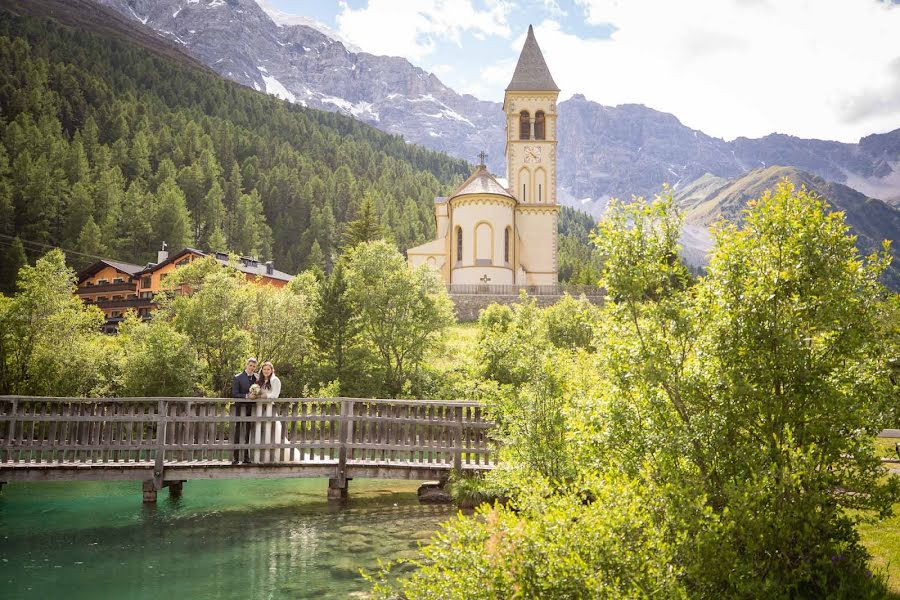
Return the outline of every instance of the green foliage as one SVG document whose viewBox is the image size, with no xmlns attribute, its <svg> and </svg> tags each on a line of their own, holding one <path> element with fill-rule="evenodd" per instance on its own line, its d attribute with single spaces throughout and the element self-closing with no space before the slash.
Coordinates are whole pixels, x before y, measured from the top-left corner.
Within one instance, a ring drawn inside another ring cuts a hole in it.
<svg viewBox="0 0 900 600">
<path fill-rule="evenodd" d="M 80 299 L 74 295 L 75 273 L 66 266 L 62 252 L 54 250 L 38 260 L 34 266 L 24 266 L 19 272 L 17 284 L 19 292 L 12 298 L 1 297 L 0 306 L 0 391 L 7 394 L 76 396 L 89 395 L 99 383 L 99 370 L 93 360 L 97 355 L 92 349 L 96 343 L 103 316 L 98 309 L 84 306 Z"/>
<path fill-rule="evenodd" d="M 320 361 L 321 377 L 324 381 L 337 380 L 345 394 L 353 394 L 360 390 L 360 373 L 362 366 L 362 360 L 360 344 L 361 322 L 348 295 L 345 267 L 343 261 L 339 261 L 329 276 L 321 283 L 319 309 L 313 330 Z"/>
<path fill-rule="evenodd" d="M 372 197 L 369 195 L 365 195 L 356 214 L 356 219 L 346 224 L 344 235 L 344 243 L 346 249 L 350 249 L 361 243 L 379 240 L 385 238 L 385 231 L 379 220 Z"/>
<path fill-rule="evenodd" d="M 440 343 L 443 330 L 454 322 L 453 306 L 444 287 L 432 270 L 425 266 L 411 271 L 403 257 L 391 243 L 381 240 L 359 244 L 347 253 L 347 296 L 356 308 L 364 336 L 386 392 L 392 395 L 399 394 L 406 383 L 422 363 L 427 352 L 435 345 Z"/>
<path fill-rule="evenodd" d="M 192 347 L 190 338 L 173 327 L 171 323 L 158 318 L 148 322 L 141 321 L 133 311 L 129 311 L 124 321 L 119 326 L 116 340 L 120 346 L 123 359 L 121 390 L 122 395 L 140 397 L 167 396 L 171 397 L 191 396 L 204 391 L 205 378 L 197 376 L 204 371 Z"/>
<path fill-rule="evenodd" d="M 243 275 L 236 270 L 223 268 L 211 257 L 205 257 L 176 270 L 166 283 L 178 291 L 179 286 L 184 286 L 190 290 L 191 294 L 173 293 L 163 294 L 158 297 L 160 306 L 154 318 L 169 322 L 176 331 L 185 335 L 204 364 L 209 380 L 204 382 L 216 397 L 229 397 L 231 380 L 234 373 L 239 371 L 252 349 L 252 338 L 246 327 L 251 318 L 252 310 L 251 298 L 244 291 L 246 281 Z"/>
<path fill-rule="evenodd" d="M 27 258 L 24 247 L 20 239 L 17 237 L 10 242 L 4 239 L 0 239 L 0 245 L 3 249 L 3 254 L 0 258 L 0 293 L 12 294 L 15 290 L 15 284 L 18 273 L 21 268 L 27 264 Z"/>
<path fill-rule="evenodd" d="M 559 282 L 582 285 L 597 285 L 600 279 L 603 267 L 602 253 L 591 243 L 591 234 L 596 227 L 596 220 L 587 214 L 574 208 L 562 206 L 559 215 L 558 234 L 558 272 Z"/>
<path fill-rule="evenodd" d="M 316 239 L 330 269 L 341 225 L 357 215 L 365 197 L 373 198 L 375 217 L 403 249 L 430 239 L 434 233 L 432 198 L 445 192 L 469 172 L 464 162 L 405 143 L 401 137 L 385 134 L 348 117 L 308 109 L 287 103 L 227 81 L 191 63 L 156 54 L 103 30 L 70 29 L 53 21 L 0 11 L 0 18 L 0 212 L 0 234 L 73 249 L 80 247 L 139 264 L 150 261 L 163 240 L 175 251 L 185 246 L 236 251 L 275 260 L 283 271 L 297 272 Z M 9 290 L 15 278 L 8 269 L 0 285 Z M 100 234 L 91 226 L 81 235 L 91 217 Z"/>
<path fill-rule="evenodd" d="M 689 582 L 706 595 L 723 594 L 751 597 L 821 597 L 866 588 L 864 553 L 858 544 L 847 509 L 884 515 L 899 495 L 898 481 L 885 479 L 871 442 L 897 398 L 890 382 L 881 323 L 885 293 L 878 281 L 887 256 L 859 257 L 841 214 L 828 214 L 823 201 L 786 183 L 749 206 L 743 229 L 720 227 L 707 277 L 693 287 L 676 258 L 678 217 L 667 198 L 650 204 L 614 205 L 606 223 L 601 224 L 598 242 L 607 256 L 605 281 L 615 301 L 610 303 L 602 360 L 614 391 L 628 401 L 594 418 L 614 431 L 603 434 L 621 447 L 595 440 L 598 455 L 610 451 L 619 468 L 635 473 L 649 465 L 674 486 L 706 497 L 712 519 L 686 518 L 684 524 L 695 541 L 685 557 Z"/>
<path fill-rule="evenodd" d="M 680 571 L 672 566 L 676 548 L 668 539 L 666 528 L 654 520 L 658 512 L 646 503 L 646 494 L 633 482 L 611 476 L 590 485 L 592 502 L 571 494 L 548 498 L 532 497 L 515 511 L 501 507 L 481 507 L 474 518 L 460 516 L 449 522 L 433 543 L 424 549 L 424 559 L 413 563 L 418 569 L 394 589 L 383 576 L 375 587 L 375 597 L 432 598 L 470 600 L 512 598 L 568 599 L 687 598 L 688 594 L 679 580 Z"/>
</svg>

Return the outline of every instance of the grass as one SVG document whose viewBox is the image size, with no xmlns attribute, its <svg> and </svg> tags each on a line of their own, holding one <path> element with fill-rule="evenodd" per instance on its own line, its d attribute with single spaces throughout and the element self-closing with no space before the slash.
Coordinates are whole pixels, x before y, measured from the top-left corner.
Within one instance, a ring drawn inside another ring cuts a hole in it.
<svg viewBox="0 0 900 600">
<path fill-rule="evenodd" d="M 894 515 L 884 521 L 859 525 L 858 530 L 863 544 L 872 555 L 871 566 L 874 572 L 883 572 L 887 577 L 890 590 L 895 598 L 900 598 L 900 503 L 894 506 Z"/>
<path fill-rule="evenodd" d="M 442 372 L 475 366 L 475 354 L 474 350 L 477 343 L 478 327 L 477 323 L 457 323 L 447 329 L 444 347 L 427 358 L 427 361 L 432 368 Z"/>
</svg>

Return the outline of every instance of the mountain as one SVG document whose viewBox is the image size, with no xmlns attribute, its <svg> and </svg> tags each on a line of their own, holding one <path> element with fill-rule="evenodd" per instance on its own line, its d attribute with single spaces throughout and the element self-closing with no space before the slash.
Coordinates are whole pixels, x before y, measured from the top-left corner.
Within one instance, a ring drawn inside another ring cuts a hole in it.
<svg viewBox="0 0 900 600">
<path fill-rule="evenodd" d="M 885 277 L 886 283 L 895 289 L 900 289 L 900 210 L 880 200 L 871 198 L 845 185 L 827 181 L 820 177 L 793 167 L 771 166 L 754 170 L 736 178 L 728 179 L 706 174 L 676 193 L 674 199 L 685 214 L 686 228 L 681 240 L 686 260 L 693 265 L 704 264 L 706 253 L 712 245 L 711 235 L 704 236 L 699 232 L 708 231 L 709 227 L 721 219 L 740 223 L 748 201 L 760 197 L 767 190 L 773 190 L 783 178 L 815 192 L 827 200 L 832 210 L 844 212 L 846 221 L 857 238 L 857 245 L 864 254 L 881 251 L 882 240 L 890 240 L 894 261 Z"/>
<path fill-rule="evenodd" d="M 278 22 L 254 0 L 97 0 L 126 16 L 151 28 L 183 48 L 221 75 L 239 83 L 309 107 L 351 115 L 388 133 L 403 135 L 406 140 L 474 162 L 477 152 L 485 150 L 495 171 L 502 168 L 504 143 L 502 112 L 498 103 L 481 101 L 470 95 L 460 95 L 445 85 L 434 75 L 414 66 L 405 59 L 355 52 L 313 23 L 276 15 Z"/>
<path fill-rule="evenodd" d="M 97 0 L 167 37 L 220 74 L 249 87 L 268 92 L 308 106 L 348 114 L 388 132 L 403 135 L 406 140 L 471 161 L 480 150 L 488 152 L 488 167 L 504 176 L 504 123 L 501 104 L 458 94 L 434 76 L 398 57 L 376 56 L 349 48 L 332 32 L 309 20 L 291 18 L 253 0 Z M 707 173 L 729 178 L 766 165 L 790 165 L 900 205 L 900 130 L 866 137 L 856 144 L 804 139 L 775 133 L 759 139 L 741 138 L 728 142 L 682 125 L 675 116 L 640 105 L 603 106 L 577 95 L 559 104 L 559 183 L 561 201 L 599 216 L 610 196 L 652 195 L 666 182 L 678 188 Z"/>
<path fill-rule="evenodd" d="M 4 276 L 0 288 L 8 291 L 14 269 L 5 266 L 16 236 L 33 256 L 54 245 L 66 249 L 74 267 L 99 256 L 140 264 L 152 259 L 164 241 L 174 250 L 187 246 L 208 250 L 227 250 L 275 261 L 277 269 L 291 273 L 313 265 L 317 255 L 325 266 L 338 255 L 343 224 L 354 219 L 363 199 L 372 199 L 381 222 L 402 249 L 434 238 L 433 197 L 447 193 L 470 172 L 466 162 L 411 144 L 347 116 L 310 109 L 262 94 L 224 79 L 166 41 L 107 8 L 82 0 L 0 0 L 0 246 Z"/>
</svg>

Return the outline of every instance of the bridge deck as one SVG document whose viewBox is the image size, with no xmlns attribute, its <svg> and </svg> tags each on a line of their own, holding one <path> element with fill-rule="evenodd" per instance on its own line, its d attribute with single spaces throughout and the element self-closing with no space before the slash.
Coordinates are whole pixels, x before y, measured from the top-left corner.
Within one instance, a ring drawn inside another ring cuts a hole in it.
<svg viewBox="0 0 900 600">
<path fill-rule="evenodd" d="M 493 467 L 496 459 L 487 434 L 493 424 L 485 420 L 481 404 L 469 402 L 443 402 L 338 398 L 287 399 L 249 402 L 250 413 L 239 414 L 232 399 L 182 398 L 127 398 L 111 399 L 0 397 L 0 481 L 143 480 L 146 495 L 174 482 L 197 479 L 300 477 L 330 477 L 330 489 L 346 494 L 347 480 L 356 477 L 431 479 L 444 477 L 451 471 L 483 471 Z M 252 458 L 252 464 L 231 464 L 235 454 Z"/>
</svg>

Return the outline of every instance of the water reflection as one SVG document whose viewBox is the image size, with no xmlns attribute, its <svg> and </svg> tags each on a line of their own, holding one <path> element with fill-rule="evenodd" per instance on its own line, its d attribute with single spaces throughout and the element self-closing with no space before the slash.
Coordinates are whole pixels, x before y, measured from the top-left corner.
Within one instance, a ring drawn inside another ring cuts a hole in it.
<svg viewBox="0 0 900 600">
<path fill-rule="evenodd" d="M 438 525 L 452 516 L 452 508 L 418 505 L 411 482 L 353 481 L 350 502 L 338 508 L 325 502 L 325 483 L 314 479 L 249 482 L 188 482 L 180 499 L 160 495 L 158 506 L 142 507 L 135 484 L 69 484 L 68 489 L 56 489 L 54 484 L 34 484 L 6 487 L 0 497 L 0 531 L 3 537 L 0 560 L 0 598 L 20 598 L 152 598 L 171 596 L 187 598 L 345 598 L 368 587 L 358 574 L 359 568 L 374 568 L 379 560 L 413 556 Z M 81 487 L 82 496 L 75 495 L 72 486 Z"/>
</svg>

